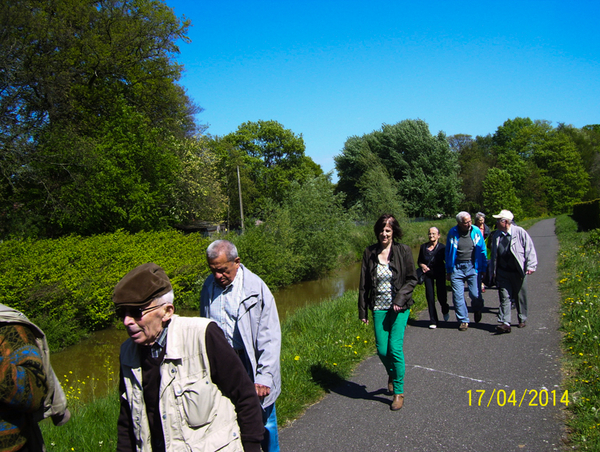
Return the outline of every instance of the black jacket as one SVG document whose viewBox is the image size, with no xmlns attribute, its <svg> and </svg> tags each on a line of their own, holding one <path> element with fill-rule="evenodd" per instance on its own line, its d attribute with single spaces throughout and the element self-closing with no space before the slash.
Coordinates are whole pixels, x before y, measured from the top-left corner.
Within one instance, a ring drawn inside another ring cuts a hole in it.
<svg viewBox="0 0 600 452">
<path fill-rule="evenodd" d="M 437 278 L 440 277 L 446 277 L 445 262 L 445 245 L 439 242 L 438 241 L 437 247 L 434 251 L 434 255 L 431 261 L 428 263 L 425 257 L 425 250 L 429 245 L 429 241 L 420 246 L 419 257 L 418 255 L 417 265 L 424 264 L 430 268 L 430 272 L 428 272 L 428 276 Z"/>
<path fill-rule="evenodd" d="M 390 252 L 390 265 L 392 272 L 392 291 L 393 303 L 405 309 L 409 308 L 415 302 L 412 298 L 412 293 L 414 288 L 417 284 L 417 280 L 415 267 L 411 249 L 406 245 L 393 243 Z M 378 262 L 378 257 L 380 246 L 378 243 L 366 248 L 363 255 L 359 288 L 359 298 L 358 303 L 359 319 L 368 319 L 367 312 L 367 308 L 372 310 L 374 303 L 373 296 L 374 292 L 373 290 L 376 283 L 376 270 Z"/>
</svg>

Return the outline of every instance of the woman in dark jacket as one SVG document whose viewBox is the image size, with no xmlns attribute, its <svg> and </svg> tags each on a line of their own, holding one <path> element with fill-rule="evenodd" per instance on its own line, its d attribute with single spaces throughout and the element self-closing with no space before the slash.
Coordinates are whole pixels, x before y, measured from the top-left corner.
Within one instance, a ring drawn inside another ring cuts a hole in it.
<svg viewBox="0 0 600 452">
<path fill-rule="evenodd" d="M 429 328 L 436 328 L 438 324 L 438 316 L 435 304 L 435 291 L 437 288 L 437 297 L 442 309 L 444 321 L 449 321 L 449 306 L 447 300 L 445 263 L 445 245 L 439 242 L 440 233 L 437 227 L 431 227 L 428 234 L 429 242 L 422 244 L 420 248 L 417 264 L 424 273 L 424 282 L 430 319 L 430 323 Z"/>
<path fill-rule="evenodd" d="M 393 216 L 384 214 L 377 221 L 373 229 L 379 242 L 366 248 L 363 256 L 360 280 L 358 305 L 360 321 L 368 323 L 367 308 L 372 310 L 377 352 L 388 374 L 388 389 L 393 395 L 391 409 L 395 411 L 402 408 L 404 399 L 404 379 L 405 367 L 403 349 L 404 333 L 413 301 L 412 292 L 417 283 L 415 268 L 411 250 L 408 246 L 395 242 L 402 237 L 402 232 L 397 221 Z"/>
</svg>

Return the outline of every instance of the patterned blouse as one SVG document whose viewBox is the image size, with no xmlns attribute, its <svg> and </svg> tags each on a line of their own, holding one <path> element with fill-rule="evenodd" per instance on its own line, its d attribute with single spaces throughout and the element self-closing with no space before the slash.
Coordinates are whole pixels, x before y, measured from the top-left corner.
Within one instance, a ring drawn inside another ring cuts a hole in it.
<svg viewBox="0 0 600 452">
<path fill-rule="evenodd" d="M 392 306 L 392 272 L 389 264 L 378 263 L 376 274 L 376 292 L 374 300 L 374 306 L 373 310 L 389 310 Z"/>
</svg>

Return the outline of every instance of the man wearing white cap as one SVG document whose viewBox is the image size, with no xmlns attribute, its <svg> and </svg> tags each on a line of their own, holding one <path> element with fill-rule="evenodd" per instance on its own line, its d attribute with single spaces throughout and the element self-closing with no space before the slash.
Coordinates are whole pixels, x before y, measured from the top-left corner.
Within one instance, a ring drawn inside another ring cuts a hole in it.
<svg viewBox="0 0 600 452">
<path fill-rule="evenodd" d="M 521 227 L 512 224 L 514 216 L 510 210 L 503 210 L 497 215 L 492 216 L 497 219 L 497 228 L 491 238 L 490 274 L 495 278 L 498 289 L 500 304 L 498 318 L 499 325 L 495 328 L 498 333 L 511 333 L 511 299 L 515 299 L 518 316 L 518 327 L 523 329 L 526 325 L 527 315 L 527 296 L 526 277 L 537 269 L 537 258 L 535 248 L 532 240 L 528 233 Z"/>
</svg>

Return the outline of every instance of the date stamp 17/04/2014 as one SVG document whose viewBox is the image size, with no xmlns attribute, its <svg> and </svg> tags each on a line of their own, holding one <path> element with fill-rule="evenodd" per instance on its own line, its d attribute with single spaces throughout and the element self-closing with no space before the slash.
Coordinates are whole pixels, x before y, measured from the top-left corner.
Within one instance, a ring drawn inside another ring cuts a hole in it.
<svg viewBox="0 0 600 452">
<path fill-rule="evenodd" d="M 515 390 L 509 391 L 502 389 L 498 390 L 494 389 L 493 391 L 485 390 L 468 390 L 468 406 L 488 407 L 495 405 L 502 407 L 508 406 L 517 407 L 527 406 L 530 407 L 537 407 L 556 406 L 562 404 L 566 407 L 569 405 L 569 400 L 568 389 L 562 392 L 554 390 L 550 391 L 546 389 L 537 390 L 535 389 L 525 389 L 522 393 Z"/>
</svg>

